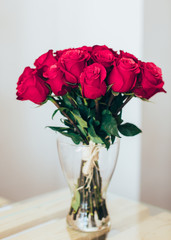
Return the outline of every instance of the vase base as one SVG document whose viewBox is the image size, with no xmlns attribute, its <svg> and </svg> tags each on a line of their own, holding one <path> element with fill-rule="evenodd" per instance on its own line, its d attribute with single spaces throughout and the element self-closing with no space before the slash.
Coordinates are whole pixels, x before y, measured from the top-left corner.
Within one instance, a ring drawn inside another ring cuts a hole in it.
<svg viewBox="0 0 171 240">
<path fill-rule="evenodd" d="M 109 231 L 111 225 L 109 216 L 106 217 L 101 220 L 92 221 L 90 215 L 90 218 L 84 218 L 80 216 L 74 220 L 72 215 L 68 215 L 66 220 L 67 220 L 68 227 L 69 227 L 75 230 L 83 232 L 98 232 L 104 230 Z"/>
</svg>

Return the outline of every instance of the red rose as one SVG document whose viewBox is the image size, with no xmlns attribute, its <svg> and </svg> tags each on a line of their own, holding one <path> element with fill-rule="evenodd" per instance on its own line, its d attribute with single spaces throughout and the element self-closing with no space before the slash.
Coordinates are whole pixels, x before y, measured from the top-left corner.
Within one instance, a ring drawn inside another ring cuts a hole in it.
<svg viewBox="0 0 171 240">
<path fill-rule="evenodd" d="M 86 51 L 90 53 L 91 53 L 92 49 L 92 47 L 82 46 L 83 47 L 74 48 L 70 48 L 62 50 L 57 50 L 55 53 L 55 58 L 58 60 L 62 55 L 64 53 L 70 50 L 77 50 L 75 49 L 80 50 Z"/>
<path fill-rule="evenodd" d="M 148 63 L 141 62 L 140 64 L 141 72 L 137 85 L 134 90 L 135 95 L 141 98 L 145 98 L 148 99 L 152 97 L 154 95 L 159 92 L 166 92 L 163 88 L 164 82 L 162 78 L 162 72 L 160 68 L 158 67 L 153 63 L 147 62 Z"/>
<path fill-rule="evenodd" d="M 58 61 L 58 60 L 62 55 L 64 53 L 70 50 L 73 50 L 75 48 L 67 48 L 69 49 L 59 50 L 58 50 L 54 53 L 55 55 L 56 60 Z"/>
<path fill-rule="evenodd" d="M 64 73 L 65 75 L 66 82 L 70 84 L 77 84 L 79 79 L 79 77 L 84 68 L 87 66 L 87 62 L 90 57 L 90 54 L 86 51 L 75 49 L 71 50 L 69 50 L 63 53 L 61 57 L 60 57 L 58 61 L 59 67 Z"/>
<path fill-rule="evenodd" d="M 59 69 L 57 64 L 54 64 L 46 68 L 45 72 L 43 72 L 43 77 L 47 78 L 45 79 L 50 79 L 56 77 L 58 69 Z"/>
<path fill-rule="evenodd" d="M 117 57 L 117 53 L 115 52 L 111 49 L 104 45 L 105 46 L 100 46 L 97 45 L 93 46 L 92 50 L 91 57 L 93 61 L 101 64 L 106 68 L 107 68 L 111 67 L 113 63 L 115 58 Z"/>
<path fill-rule="evenodd" d="M 50 86 L 53 93 L 57 96 L 62 96 L 66 94 L 69 90 L 69 88 L 67 84 L 65 82 L 64 74 L 59 68 L 55 68 L 57 69 L 54 69 L 54 71 L 50 70 L 50 74 L 51 74 L 49 79 L 46 81 Z"/>
<path fill-rule="evenodd" d="M 103 65 L 96 63 L 93 64 L 85 68 L 83 72 L 80 77 L 80 82 L 82 89 L 82 96 L 90 99 L 95 99 L 105 95 L 107 89 L 105 81 L 106 75 L 107 75 L 106 70 Z"/>
<path fill-rule="evenodd" d="M 37 59 L 35 60 L 34 65 L 35 65 L 37 69 L 39 69 L 43 67 L 48 67 L 52 65 L 57 63 L 57 62 L 53 55 L 53 50 L 49 50 L 48 52 L 42 55 Z"/>
<path fill-rule="evenodd" d="M 121 50 L 120 51 L 119 58 L 129 58 L 133 59 L 136 63 L 138 63 L 138 59 L 132 54 L 125 52 Z"/>
<path fill-rule="evenodd" d="M 50 73 L 50 69 L 51 70 L 53 75 L 53 72 L 57 66 L 57 61 L 53 55 L 53 50 L 49 50 L 48 52 L 42 55 L 37 59 L 35 60 L 34 65 L 36 66 L 38 73 L 41 76 L 39 77 L 43 77 L 48 78 Z"/>
<path fill-rule="evenodd" d="M 137 76 L 140 72 L 140 70 L 138 64 L 131 58 L 122 58 L 120 59 L 114 63 L 114 66 L 108 78 L 108 83 L 109 85 L 113 84 L 112 86 L 112 90 L 115 92 L 128 92 L 132 90 L 135 85 L 137 80 Z"/>
<path fill-rule="evenodd" d="M 24 71 L 20 77 L 19 78 L 17 85 L 17 99 L 20 100 L 29 100 L 37 104 L 40 104 L 46 100 L 47 96 L 49 93 L 50 92 L 44 81 L 39 77 L 36 70 L 29 68 L 31 67 L 26 67 Z"/>
<path fill-rule="evenodd" d="M 92 52 L 92 47 L 84 46 L 78 48 L 77 49 L 86 51 L 90 53 Z"/>
</svg>

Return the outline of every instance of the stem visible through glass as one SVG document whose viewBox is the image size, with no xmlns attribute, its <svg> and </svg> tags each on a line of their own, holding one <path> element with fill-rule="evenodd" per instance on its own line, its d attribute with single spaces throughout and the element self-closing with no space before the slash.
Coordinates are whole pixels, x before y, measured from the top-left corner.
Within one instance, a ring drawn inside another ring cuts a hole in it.
<svg viewBox="0 0 171 240">
<path fill-rule="evenodd" d="M 72 215 L 73 213 L 73 220 L 76 220 L 77 217 L 79 217 L 80 212 L 84 212 L 84 216 L 88 218 L 90 214 L 90 217 L 92 226 L 96 226 L 95 215 L 97 214 L 98 219 L 102 221 L 102 218 L 106 218 L 108 215 L 108 213 L 105 200 L 102 195 L 102 179 L 100 175 L 100 169 L 99 171 L 98 161 L 95 162 L 95 166 L 93 168 L 93 173 L 92 178 L 90 181 L 90 186 L 88 189 L 88 185 L 87 178 L 83 173 L 83 168 L 86 161 L 82 160 L 81 164 L 80 175 L 79 179 L 78 180 L 78 188 L 74 191 L 79 191 L 80 197 L 80 203 L 76 213 L 75 210 L 71 207 L 69 214 Z"/>
</svg>

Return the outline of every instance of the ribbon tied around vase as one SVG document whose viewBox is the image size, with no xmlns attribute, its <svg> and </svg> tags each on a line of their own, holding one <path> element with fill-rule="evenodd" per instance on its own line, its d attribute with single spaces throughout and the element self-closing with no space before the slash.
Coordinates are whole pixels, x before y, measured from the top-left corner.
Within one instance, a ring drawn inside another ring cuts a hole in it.
<svg viewBox="0 0 171 240">
<path fill-rule="evenodd" d="M 99 154 L 100 146 L 91 141 L 90 141 L 89 145 L 82 148 L 82 160 L 85 161 L 82 170 L 83 175 L 86 177 L 85 185 L 87 184 L 87 185 L 86 189 L 87 187 L 90 191 L 90 187 L 91 181 L 93 177 L 93 168 L 95 167 L 99 170 L 96 164 L 99 158 Z M 80 186 L 78 190 L 84 187 L 84 186 Z"/>
</svg>

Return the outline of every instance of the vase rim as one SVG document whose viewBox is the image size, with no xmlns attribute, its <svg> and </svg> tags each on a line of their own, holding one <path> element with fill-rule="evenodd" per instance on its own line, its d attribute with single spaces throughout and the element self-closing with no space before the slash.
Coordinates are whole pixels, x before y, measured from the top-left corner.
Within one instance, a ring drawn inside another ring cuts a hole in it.
<svg viewBox="0 0 171 240">
<path fill-rule="evenodd" d="M 82 143 L 78 144 L 78 145 L 71 142 L 72 143 L 68 142 L 65 142 L 64 137 L 58 136 L 57 138 L 57 142 L 61 143 L 62 144 L 69 145 L 75 147 L 84 147 L 85 148 L 90 146 Z M 119 143 L 120 142 L 120 138 L 116 137 L 116 138 L 113 144 L 109 145 L 112 146 Z M 105 148 L 105 146 L 101 144 L 98 145 Z"/>
</svg>

